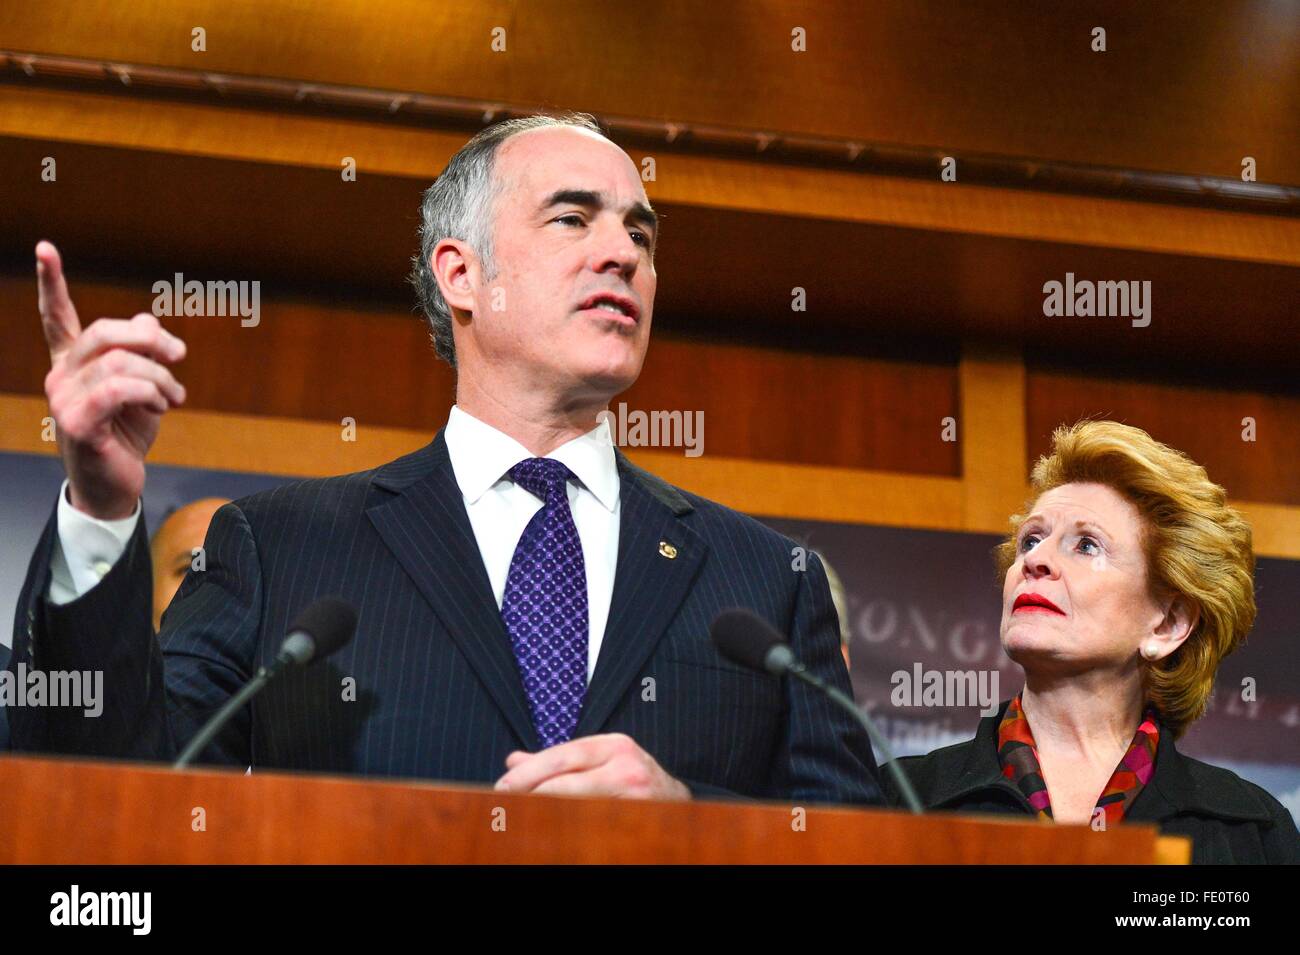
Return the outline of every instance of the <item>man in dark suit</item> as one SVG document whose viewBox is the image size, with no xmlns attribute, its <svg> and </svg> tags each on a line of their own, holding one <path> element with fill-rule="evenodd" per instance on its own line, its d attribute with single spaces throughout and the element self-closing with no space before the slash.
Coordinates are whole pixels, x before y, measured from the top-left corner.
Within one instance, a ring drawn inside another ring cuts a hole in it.
<svg viewBox="0 0 1300 955">
<path fill-rule="evenodd" d="M 168 759 L 276 650 L 294 616 L 321 594 L 339 593 L 360 612 L 355 639 L 327 662 L 287 675 L 238 715 L 202 755 L 209 762 L 287 769 L 494 782 L 501 790 L 667 798 L 731 794 L 799 801 L 876 802 L 880 797 L 872 751 L 854 722 L 801 685 L 737 667 L 717 654 L 707 636 L 712 618 L 728 606 L 749 606 L 785 633 L 809 668 L 842 690 L 849 690 L 828 583 L 816 556 L 800 564 L 793 543 L 745 516 L 677 489 L 635 467 L 614 448 L 601 414 L 638 376 L 648 342 L 657 279 L 653 265 L 657 223 L 634 163 L 585 116 L 514 120 L 481 132 L 455 156 L 425 197 L 415 280 L 438 353 L 458 371 L 456 404 L 445 428 L 423 449 L 369 472 L 292 484 L 226 505 L 214 516 L 205 542 L 206 570 L 189 572 L 153 639 L 150 624 L 149 548 L 140 508 L 145 456 L 165 412 L 185 399 L 169 368 L 185 350 L 150 314 L 80 327 L 53 246 L 37 246 L 42 317 L 54 364 L 46 383 L 69 479 L 33 558 L 20 603 L 15 660 L 49 669 L 103 669 L 105 704 L 100 719 L 48 707 L 12 714 L 17 748 L 147 759 Z"/>
</svg>

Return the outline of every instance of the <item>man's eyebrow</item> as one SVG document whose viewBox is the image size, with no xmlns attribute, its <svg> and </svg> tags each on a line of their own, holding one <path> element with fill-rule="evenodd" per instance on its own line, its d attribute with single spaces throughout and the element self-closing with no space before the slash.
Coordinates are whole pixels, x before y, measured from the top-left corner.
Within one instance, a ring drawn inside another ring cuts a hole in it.
<svg viewBox="0 0 1300 955">
<path fill-rule="evenodd" d="M 605 208 L 605 195 L 593 190 L 568 188 L 554 191 L 540 205 L 539 210 L 543 211 L 558 205 L 575 205 L 595 209 Z M 634 221 L 654 231 L 658 229 L 658 217 L 656 212 L 644 203 L 637 201 L 628 207 L 626 215 Z"/>
</svg>

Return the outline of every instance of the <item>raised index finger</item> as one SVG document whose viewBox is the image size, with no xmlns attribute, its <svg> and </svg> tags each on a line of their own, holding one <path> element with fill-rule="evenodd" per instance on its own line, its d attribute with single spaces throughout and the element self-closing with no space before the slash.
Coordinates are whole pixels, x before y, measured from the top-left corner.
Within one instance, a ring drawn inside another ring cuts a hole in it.
<svg viewBox="0 0 1300 955">
<path fill-rule="evenodd" d="M 56 248 L 52 243 L 43 240 L 36 245 L 36 268 L 38 280 L 38 304 L 44 332 L 52 359 L 58 358 L 80 334 L 81 326 L 75 309 L 71 301 L 63 273 L 61 258 Z"/>
</svg>

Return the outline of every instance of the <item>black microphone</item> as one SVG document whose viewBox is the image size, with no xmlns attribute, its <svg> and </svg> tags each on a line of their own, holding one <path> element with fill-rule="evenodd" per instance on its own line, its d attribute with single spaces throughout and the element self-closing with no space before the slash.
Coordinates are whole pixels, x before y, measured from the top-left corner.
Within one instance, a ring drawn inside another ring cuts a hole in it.
<svg viewBox="0 0 1300 955">
<path fill-rule="evenodd" d="M 327 657 L 347 644 L 354 634 L 357 621 L 356 609 L 339 597 L 328 596 L 316 600 L 298 615 L 281 646 L 280 652 L 271 664 L 260 668 L 255 676 L 215 713 L 185 748 L 173 765 L 173 769 L 184 769 L 210 742 L 235 713 L 287 667 L 307 665 L 316 660 Z"/>
<path fill-rule="evenodd" d="M 894 757 L 886 741 L 863 710 L 849 696 L 811 672 L 798 660 L 785 638 L 768 622 L 750 610 L 732 609 L 723 612 L 713 622 L 710 631 L 712 641 L 725 658 L 743 666 L 781 676 L 789 675 L 816 689 L 853 716 L 882 754 L 904 801 L 911 812 L 921 814 L 923 809 L 914 789 Z"/>
</svg>

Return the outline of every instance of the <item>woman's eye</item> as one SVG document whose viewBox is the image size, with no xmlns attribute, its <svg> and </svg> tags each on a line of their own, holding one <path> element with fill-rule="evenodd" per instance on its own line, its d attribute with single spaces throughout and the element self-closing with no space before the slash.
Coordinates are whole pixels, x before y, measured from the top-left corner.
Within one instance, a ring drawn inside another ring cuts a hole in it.
<svg viewBox="0 0 1300 955">
<path fill-rule="evenodd" d="M 1074 546 L 1079 549 L 1079 554 L 1086 554 L 1089 556 L 1094 556 L 1101 553 L 1101 544 L 1097 543 L 1095 538 L 1087 537 L 1079 537 L 1079 543 Z"/>
<path fill-rule="evenodd" d="M 1020 539 L 1020 552 L 1023 553 L 1033 549 L 1040 541 L 1039 535 L 1035 534 L 1028 534 Z"/>
</svg>

